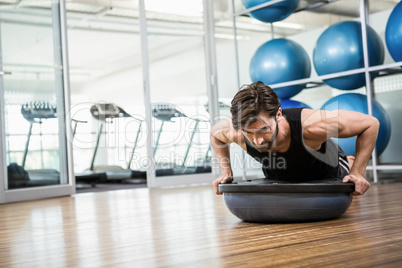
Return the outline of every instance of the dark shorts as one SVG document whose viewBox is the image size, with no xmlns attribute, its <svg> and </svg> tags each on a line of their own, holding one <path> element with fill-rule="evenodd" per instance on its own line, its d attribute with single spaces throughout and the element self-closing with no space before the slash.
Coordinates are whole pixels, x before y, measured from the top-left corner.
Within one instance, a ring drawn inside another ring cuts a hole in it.
<svg viewBox="0 0 402 268">
<path fill-rule="evenodd" d="M 337 177 L 341 179 L 343 179 L 345 176 L 349 174 L 350 167 L 349 166 L 347 158 L 344 152 L 340 148 L 339 153 L 338 166 Z"/>
</svg>

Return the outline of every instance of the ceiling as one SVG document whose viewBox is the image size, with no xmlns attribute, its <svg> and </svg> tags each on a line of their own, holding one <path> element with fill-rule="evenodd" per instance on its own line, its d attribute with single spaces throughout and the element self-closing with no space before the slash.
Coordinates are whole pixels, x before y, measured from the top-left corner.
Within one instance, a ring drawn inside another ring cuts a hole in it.
<svg viewBox="0 0 402 268">
<path fill-rule="evenodd" d="M 361 0 L 300 0 L 300 3 L 295 13 L 290 16 L 283 21 L 274 23 L 275 31 L 281 35 L 288 35 L 332 24 L 338 21 L 348 19 L 359 17 L 359 8 Z M 66 0 L 66 6 L 71 16 L 78 19 L 69 27 L 85 27 L 105 19 L 113 19 L 123 21 L 130 18 L 138 18 L 139 14 L 138 9 L 138 0 Z M 168 31 L 169 27 L 166 23 L 181 22 L 188 25 L 197 24 L 202 24 L 203 0 L 145 0 L 145 4 L 147 11 L 147 18 L 150 23 L 158 24 L 158 22 L 164 24 L 163 31 Z M 213 0 L 215 18 L 218 31 L 228 27 L 232 27 L 232 0 Z M 0 10 L 29 8 L 44 9 L 50 7 L 50 0 L 0 0 Z M 239 29 L 245 29 L 259 31 L 270 31 L 271 27 L 265 23 L 261 23 L 251 18 L 247 15 L 243 15 L 237 18 Z M 376 13 L 385 10 L 392 9 L 400 0 L 366 0 L 369 8 L 369 13 Z M 235 8 L 236 12 L 244 10 L 241 0 L 234 0 Z M 124 30 L 122 23 L 118 29 Z"/>
<path fill-rule="evenodd" d="M 86 80 L 126 70 L 140 64 L 139 17 L 138 0 L 66 0 L 66 7 L 68 11 L 67 18 L 70 42 L 71 74 L 76 75 L 77 79 Z M 159 57 L 165 57 L 172 53 L 180 53 L 186 44 L 169 46 L 175 51 L 167 50 L 165 43 L 175 44 L 178 38 L 191 36 L 198 37 L 202 42 L 203 30 L 203 0 L 145 0 L 147 12 L 148 34 L 152 40 L 149 44 Z M 273 24 L 273 28 L 276 35 L 287 36 L 333 24 L 342 20 L 359 18 L 359 0 L 331 0 L 327 1 L 313 0 L 301 0 L 296 12 L 284 20 Z M 0 0 L 1 20 L 15 23 L 51 26 L 51 17 L 44 15 L 51 7 L 51 0 Z M 233 39 L 232 0 L 214 0 L 215 32 L 216 38 Z M 271 24 L 262 23 L 246 15 L 236 17 L 236 25 L 240 34 L 254 32 L 264 34 L 271 32 Z M 393 8 L 399 1 L 395 0 L 368 0 L 369 13 L 375 13 Z M 240 0 L 234 0 L 236 12 L 244 9 Z M 123 54 L 134 56 L 138 60 L 134 62 L 128 57 L 122 57 Z M 101 52 L 95 53 L 93 58 L 89 56 L 96 49 Z M 113 34 L 113 38 L 105 38 L 105 34 Z M 189 45 L 194 46 L 198 44 L 192 40 Z M 133 49 L 132 42 L 137 45 L 139 49 Z M 24 55 L 20 54 L 21 59 L 28 59 Z M 49 47 L 53 43 L 49 40 Z"/>
</svg>

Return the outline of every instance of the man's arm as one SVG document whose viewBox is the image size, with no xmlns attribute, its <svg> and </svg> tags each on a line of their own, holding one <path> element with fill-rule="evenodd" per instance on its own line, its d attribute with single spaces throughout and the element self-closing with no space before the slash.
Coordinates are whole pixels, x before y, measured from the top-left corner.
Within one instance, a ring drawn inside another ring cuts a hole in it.
<svg viewBox="0 0 402 268">
<path fill-rule="evenodd" d="M 233 128 L 231 122 L 231 118 L 227 118 L 214 125 L 211 131 L 210 136 L 211 146 L 215 154 L 217 160 L 219 164 L 221 171 L 221 176 L 216 179 L 213 184 L 216 194 L 223 194 L 218 191 L 218 185 L 220 184 L 229 183 L 233 181 L 233 174 L 230 161 L 230 143 L 234 142 L 240 145 L 242 144 L 242 140 L 239 136 L 237 132 Z"/>
<path fill-rule="evenodd" d="M 332 137 L 339 138 L 345 138 L 357 136 L 356 143 L 356 152 L 355 161 L 348 175 L 343 180 L 343 182 L 352 181 L 355 185 L 355 195 L 362 195 L 370 186 L 369 182 L 364 177 L 365 170 L 376 143 L 379 127 L 379 121 L 374 117 L 362 113 L 339 110 L 333 111 L 319 111 L 307 110 L 302 114 L 303 124 L 303 137 L 306 145 L 313 149 L 319 148 L 323 142 Z"/>
</svg>

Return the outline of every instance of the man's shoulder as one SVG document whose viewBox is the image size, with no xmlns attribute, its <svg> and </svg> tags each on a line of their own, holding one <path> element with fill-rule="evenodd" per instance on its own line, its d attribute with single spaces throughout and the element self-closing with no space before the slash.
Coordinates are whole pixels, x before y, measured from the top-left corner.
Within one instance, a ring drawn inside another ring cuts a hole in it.
<svg viewBox="0 0 402 268">
<path fill-rule="evenodd" d="M 311 109 L 307 108 L 303 108 L 303 110 L 301 112 L 301 117 L 302 119 L 307 118 L 314 114 L 319 113 L 321 112 L 318 110 Z"/>
<path fill-rule="evenodd" d="M 228 141 L 237 143 L 241 143 L 242 138 L 242 134 L 240 130 L 235 130 L 232 123 L 232 117 L 228 117 L 223 119 L 216 124 L 212 127 L 211 134 L 216 137 L 219 138 L 227 139 Z"/>
</svg>

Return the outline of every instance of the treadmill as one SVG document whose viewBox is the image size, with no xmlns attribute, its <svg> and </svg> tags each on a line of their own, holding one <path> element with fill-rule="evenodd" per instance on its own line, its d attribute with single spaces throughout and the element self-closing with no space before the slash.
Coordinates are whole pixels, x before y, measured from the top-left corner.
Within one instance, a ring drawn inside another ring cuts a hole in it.
<svg viewBox="0 0 402 268">
<path fill-rule="evenodd" d="M 208 148 L 205 154 L 204 159 L 199 159 L 199 161 L 203 164 L 201 165 L 197 165 L 198 167 L 197 173 L 210 172 L 212 172 L 211 163 L 211 156 L 212 158 L 211 151 L 211 144 L 209 144 Z M 230 110 L 231 106 L 223 102 L 219 101 L 218 103 L 219 111 L 228 111 L 230 115 Z M 207 102 L 204 106 L 205 110 L 209 113 L 209 103 Z"/>
<path fill-rule="evenodd" d="M 212 172 L 212 168 L 211 167 L 209 154 L 210 152 L 210 144 L 203 159 L 198 159 L 202 162 L 200 162 L 196 160 L 196 164 L 192 167 L 188 166 L 185 166 L 188 156 L 190 150 L 193 143 L 193 140 L 196 133 L 199 129 L 199 126 L 200 122 L 209 122 L 209 120 L 203 120 L 196 118 L 188 118 L 196 122 L 193 130 L 191 134 L 190 140 L 182 163 L 180 168 L 185 168 L 188 170 L 187 173 L 191 172 L 192 173 L 208 173 Z"/>
<path fill-rule="evenodd" d="M 153 104 L 152 109 L 153 116 L 157 119 L 161 121 L 161 125 L 159 129 L 154 149 L 154 157 L 155 157 L 159 144 L 161 133 L 162 135 L 164 124 L 167 122 L 174 122 L 172 119 L 180 117 L 187 118 L 195 121 L 195 126 L 191 134 L 189 143 L 186 150 L 182 163 L 178 165 L 175 163 L 167 163 L 168 165 L 166 167 L 166 163 L 157 163 L 155 172 L 156 176 L 165 176 L 180 175 L 200 173 L 207 173 L 211 172 L 210 162 L 207 161 L 207 157 L 209 152 L 208 148 L 205 159 L 203 159 L 201 165 L 190 166 L 186 166 L 186 164 L 191 147 L 200 122 L 208 122 L 205 120 L 191 118 L 186 115 L 178 110 L 176 106 L 170 104 L 164 103 L 156 103 L 158 104 Z"/>
<path fill-rule="evenodd" d="M 33 101 L 23 104 L 21 107 L 21 113 L 26 120 L 30 123 L 21 166 L 16 163 L 10 163 L 8 170 L 9 188 L 12 189 L 23 187 L 34 187 L 52 185 L 58 185 L 60 182 L 60 176 L 59 171 L 52 169 L 47 169 L 25 170 L 25 166 L 28 155 L 30 142 L 31 140 L 33 126 L 36 124 L 40 125 L 44 120 L 57 118 L 57 112 L 56 105 L 41 101 Z M 23 178 L 23 184 L 22 181 L 14 178 Z M 39 135 L 43 135 L 41 131 Z M 40 151 L 43 151 L 42 146 Z"/>
<path fill-rule="evenodd" d="M 79 173 L 75 173 L 76 187 L 76 189 L 80 189 L 92 187 L 96 187 L 96 184 L 103 181 L 106 181 L 106 173 L 104 172 L 98 172 L 89 170 L 85 170 L 85 171 Z M 81 124 L 85 124 L 89 122 L 82 120 L 78 120 L 73 118 L 72 120 L 71 118 L 73 125 L 72 133 L 73 139 L 74 139 L 77 132 L 78 125 Z"/>
<path fill-rule="evenodd" d="M 106 175 L 106 181 L 123 181 L 127 183 L 146 183 L 146 170 L 131 170 L 130 167 L 137 145 L 139 138 L 143 121 L 143 120 L 133 117 L 120 107 L 112 103 L 100 103 L 92 106 L 90 109 L 92 116 L 100 122 L 99 128 L 97 134 L 96 145 L 93 154 L 89 170 L 92 172 L 103 173 Z M 131 152 L 131 156 L 125 169 L 120 166 L 112 165 L 114 166 L 95 166 L 95 162 L 99 146 L 100 139 L 103 133 L 103 128 L 106 123 L 113 123 L 113 121 L 120 118 L 129 118 L 133 119 L 139 123 L 135 139 L 134 145 Z"/>
<path fill-rule="evenodd" d="M 155 159 L 156 154 L 159 144 L 161 135 L 163 131 L 164 124 L 167 122 L 175 122 L 171 119 L 182 117 L 187 117 L 186 115 L 180 112 L 177 108 L 170 104 L 162 103 L 152 104 L 152 113 L 155 118 L 161 121 L 161 125 L 158 131 L 158 134 L 156 140 L 155 145 L 153 153 Z M 177 167 L 176 163 L 156 163 L 155 169 L 155 176 L 172 176 L 178 173 L 177 171 Z"/>
</svg>

